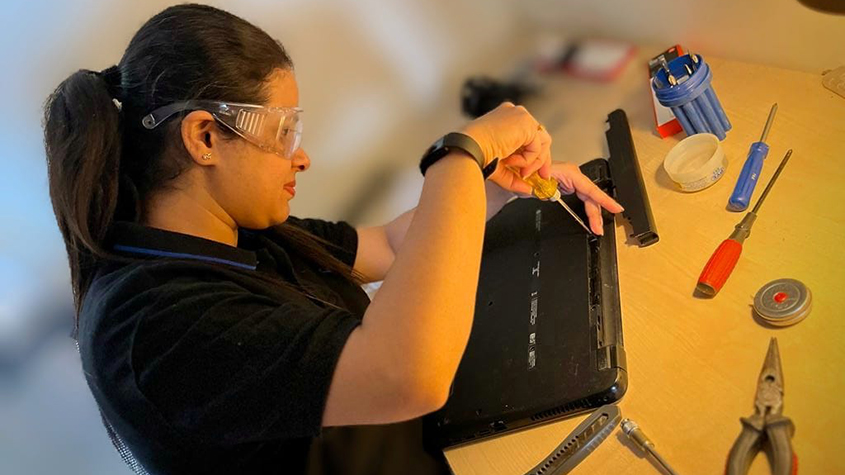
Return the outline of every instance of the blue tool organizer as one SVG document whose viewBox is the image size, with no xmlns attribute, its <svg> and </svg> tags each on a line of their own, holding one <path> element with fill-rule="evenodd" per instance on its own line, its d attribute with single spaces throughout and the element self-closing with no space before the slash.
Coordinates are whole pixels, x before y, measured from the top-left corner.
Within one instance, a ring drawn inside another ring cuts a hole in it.
<svg viewBox="0 0 845 475">
<path fill-rule="evenodd" d="M 712 133 L 722 141 L 732 126 L 711 84 L 712 78 L 712 71 L 701 55 L 695 55 L 697 62 L 689 55 L 683 55 L 667 63 L 668 71 L 664 68 L 659 69 L 652 78 L 652 86 L 660 103 L 671 109 L 689 136 L 700 133 Z M 676 84 L 670 84 L 669 74 L 671 74 Z"/>
</svg>

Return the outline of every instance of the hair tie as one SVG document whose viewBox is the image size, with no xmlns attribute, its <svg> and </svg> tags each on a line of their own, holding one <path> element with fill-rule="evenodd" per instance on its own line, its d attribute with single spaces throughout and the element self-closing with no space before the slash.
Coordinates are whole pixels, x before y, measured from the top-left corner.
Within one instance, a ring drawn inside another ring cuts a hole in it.
<svg viewBox="0 0 845 475">
<path fill-rule="evenodd" d="M 106 84 L 107 88 L 118 111 L 122 111 L 122 102 L 116 98 L 117 94 L 116 93 L 117 89 L 122 85 L 122 74 L 119 66 L 113 65 L 97 73 L 103 80 Z"/>
<path fill-rule="evenodd" d="M 116 64 L 103 70 L 98 73 L 103 79 L 110 88 L 112 88 L 120 86 L 122 81 L 122 76 L 120 68 Z"/>
</svg>

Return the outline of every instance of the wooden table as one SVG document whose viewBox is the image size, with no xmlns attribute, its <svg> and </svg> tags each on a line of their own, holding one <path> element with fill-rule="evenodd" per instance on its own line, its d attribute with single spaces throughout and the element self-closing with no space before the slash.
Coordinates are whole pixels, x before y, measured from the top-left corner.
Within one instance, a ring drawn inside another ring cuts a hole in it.
<svg viewBox="0 0 845 475">
<path fill-rule="evenodd" d="M 619 277 L 630 387 L 619 405 L 623 415 L 636 421 L 679 474 L 723 474 L 726 457 L 740 429 L 739 417 L 752 414 L 757 380 L 771 336 L 778 337 L 785 380 L 784 412 L 797 426 L 793 442 L 802 474 L 845 473 L 842 438 L 845 422 L 845 253 L 845 99 L 824 88 L 819 75 L 706 57 L 713 70 L 715 89 L 734 127 L 723 143 L 729 162 L 724 178 L 708 189 L 692 194 L 678 192 L 662 167 L 663 158 L 685 134 L 663 140 L 655 134 L 643 54 L 614 85 L 600 85 L 567 78 L 553 79 L 544 96 L 528 108 L 552 130 L 554 160 L 584 161 L 606 155 L 602 125 L 607 113 L 619 106 L 627 111 L 661 242 L 643 249 L 626 244 L 626 230 L 617 228 Z M 795 151 L 764 205 L 737 266 L 721 293 L 709 301 L 692 296 L 696 280 L 708 257 L 745 214 L 726 211 L 726 205 L 751 143 L 758 140 L 770 107 L 776 101 L 780 107 L 768 140 L 771 148 L 752 202 L 756 201 L 787 149 Z M 523 474 L 548 454 L 585 417 L 577 417 L 445 452 L 455 474 Z M 757 290 L 771 280 L 787 277 L 801 280 L 812 290 L 813 308 L 809 317 L 791 328 L 773 328 L 756 321 L 750 305 Z M 642 474 L 659 473 L 618 430 L 572 472 L 576 474 Z M 752 465 L 751 474 L 769 474 L 769 466 L 762 453 Z"/>
</svg>

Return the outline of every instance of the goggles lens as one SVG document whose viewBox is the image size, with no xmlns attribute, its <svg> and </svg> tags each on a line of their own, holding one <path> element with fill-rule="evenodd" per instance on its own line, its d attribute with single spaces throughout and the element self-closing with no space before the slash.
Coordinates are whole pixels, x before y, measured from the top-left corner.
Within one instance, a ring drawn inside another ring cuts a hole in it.
<svg viewBox="0 0 845 475">
<path fill-rule="evenodd" d="M 187 110 L 204 110 L 211 113 L 217 121 L 246 140 L 262 149 L 290 159 L 300 146 L 302 133 L 301 108 L 269 107 L 247 104 L 229 103 L 214 101 L 184 101 L 159 108 L 143 118 L 142 123 L 147 129 L 153 129 L 175 113 Z"/>
</svg>

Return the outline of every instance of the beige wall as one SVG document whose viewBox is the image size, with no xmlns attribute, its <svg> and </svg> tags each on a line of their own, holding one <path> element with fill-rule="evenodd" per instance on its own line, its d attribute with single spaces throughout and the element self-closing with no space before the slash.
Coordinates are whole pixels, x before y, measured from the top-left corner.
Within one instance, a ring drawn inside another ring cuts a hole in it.
<svg viewBox="0 0 845 475">
<path fill-rule="evenodd" d="M 845 64 L 845 16 L 825 14 L 808 9 L 796 0 L 659 0 L 637 1 L 610 0 L 524 0 L 520 2 L 527 20 L 547 29 L 575 36 L 603 36 L 628 40 L 644 44 L 669 45 L 679 43 L 691 47 L 704 54 L 713 54 L 729 58 L 819 73 Z"/>
</svg>

